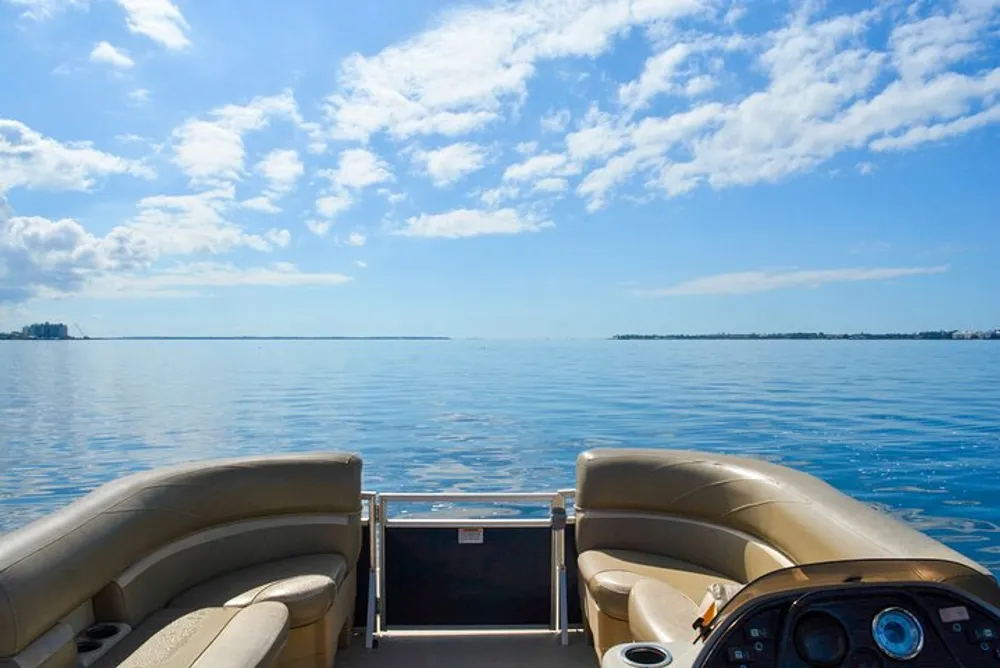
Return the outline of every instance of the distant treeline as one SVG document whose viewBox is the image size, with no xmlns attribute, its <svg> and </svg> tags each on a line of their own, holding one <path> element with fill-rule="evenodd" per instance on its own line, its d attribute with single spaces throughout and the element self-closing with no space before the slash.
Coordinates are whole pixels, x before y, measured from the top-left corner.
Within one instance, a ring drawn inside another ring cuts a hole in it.
<svg viewBox="0 0 1000 668">
<path fill-rule="evenodd" d="M 694 335 L 690 334 L 621 334 L 613 336 L 612 340 L 935 340 L 980 339 L 1000 340 L 1000 330 L 980 332 L 966 332 L 958 330 L 941 330 L 912 333 L 872 333 L 836 334 L 817 332 L 726 334 L 727 333 Z"/>
</svg>

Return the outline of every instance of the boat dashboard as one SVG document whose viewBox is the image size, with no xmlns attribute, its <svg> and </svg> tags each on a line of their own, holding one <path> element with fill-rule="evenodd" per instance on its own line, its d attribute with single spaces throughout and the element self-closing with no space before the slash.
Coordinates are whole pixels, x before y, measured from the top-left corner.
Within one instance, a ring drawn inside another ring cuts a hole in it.
<svg viewBox="0 0 1000 668">
<path fill-rule="evenodd" d="M 908 582 L 886 583 L 845 582 L 835 585 L 813 586 L 768 594 L 747 599 L 712 629 L 694 664 L 694 668 L 886 668 L 902 666 L 913 668 L 974 668 L 1000 665 L 1000 619 L 995 608 L 956 587 L 934 582 Z"/>
</svg>

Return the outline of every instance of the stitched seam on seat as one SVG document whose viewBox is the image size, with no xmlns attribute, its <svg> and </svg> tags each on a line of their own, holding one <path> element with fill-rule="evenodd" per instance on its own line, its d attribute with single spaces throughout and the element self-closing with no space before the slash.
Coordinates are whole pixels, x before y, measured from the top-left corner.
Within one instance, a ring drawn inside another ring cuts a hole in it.
<svg viewBox="0 0 1000 668">
<path fill-rule="evenodd" d="M 877 551 L 884 555 L 889 556 L 893 555 L 892 551 L 879 544 L 875 541 L 867 534 L 860 532 L 855 526 L 840 519 L 834 514 L 824 514 L 824 521 L 828 521 L 833 523 L 850 533 L 864 540 Z M 767 501 L 747 505 L 730 511 L 727 515 L 741 511 L 770 504 L 783 503 L 778 501 Z M 815 505 L 811 502 L 801 504 L 792 504 L 795 505 Z"/>
<path fill-rule="evenodd" d="M 181 555 L 187 551 L 209 545 L 217 538 L 225 539 L 249 535 L 256 532 L 307 527 L 319 525 L 324 526 L 348 526 L 350 521 L 347 515 L 335 513 L 302 513 L 297 514 L 250 518 L 206 527 L 170 541 L 152 551 L 132 564 L 113 579 L 121 586 L 127 586 L 133 581 L 169 558 Z"/>
<path fill-rule="evenodd" d="M 237 612 L 236 614 L 232 615 L 198 654 L 191 662 L 192 666 L 196 664 L 200 658 L 212 645 L 229 625 L 241 612 Z"/>
<path fill-rule="evenodd" d="M 671 505 L 678 503 L 680 500 L 703 491 L 717 486 L 740 482 L 750 482 L 763 485 L 765 484 L 771 487 L 781 487 L 780 484 L 769 479 L 765 481 L 758 478 L 740 477 L 734 477 L 712 482 L 706 484 L 684 493 L 672 499 L 669 503 Z"/>
<path fill-rule="evenodd" d="M 754 544 L 770 552 L 780 561 L 785 560 L 785 567 L 795 566 L 797 562 L 789 557 L 785 552 L 761 538 L 742 530 L 725 525 L 703 520 L 689 518 L 670 513 L 653 511 L 646 511 L 638 512 L 629 510 L 609 509 L 583 511 L 583 520 L 588 515 L 595 519 L 604 519 L 620 517 L 630 517 L 639 519 L 664 520 L 697 525 L 728 533 Z"/>
</svg>

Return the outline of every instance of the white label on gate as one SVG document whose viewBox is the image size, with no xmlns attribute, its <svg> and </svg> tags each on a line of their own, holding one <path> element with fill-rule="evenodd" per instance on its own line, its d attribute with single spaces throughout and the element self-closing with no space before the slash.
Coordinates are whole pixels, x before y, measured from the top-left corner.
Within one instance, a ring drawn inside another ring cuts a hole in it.
<svg viewBox="0 0 1000 668">
<path fill-rule="evenodd" d="M 459 544 L 482 544 L 484 541 L 484 534 L 482 528 L 458 528 L 458 540 Z"/>
</svg>

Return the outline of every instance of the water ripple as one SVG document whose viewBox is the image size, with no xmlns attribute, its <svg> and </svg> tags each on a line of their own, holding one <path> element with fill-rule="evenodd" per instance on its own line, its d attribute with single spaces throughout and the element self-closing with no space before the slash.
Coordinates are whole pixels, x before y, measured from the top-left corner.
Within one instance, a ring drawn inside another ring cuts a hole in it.
<svg viewBox="0 0 1000 668">
<path fill-rule="evenodd" d="M 740 453 L 802 468 L 866 502 L 876 505 L 1000 572 L 1000 490 L 994 482 L 1000 457 L 1000 345 L 983 342 L 793 342 L 92 342 L 0 344 L 0 532 L 16 528 L 122 474 L 176 462 L 231 455 L 318 450 L 351 450 L 364 456 L 366 487 L 387 491 L 484 491 L 550 489 L 573 486 L 575 456 L 592 447 L 669 447 Z M 504 506 L 492 512 L 528 512 L 523 508 Z"/>
</svg>

